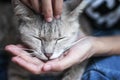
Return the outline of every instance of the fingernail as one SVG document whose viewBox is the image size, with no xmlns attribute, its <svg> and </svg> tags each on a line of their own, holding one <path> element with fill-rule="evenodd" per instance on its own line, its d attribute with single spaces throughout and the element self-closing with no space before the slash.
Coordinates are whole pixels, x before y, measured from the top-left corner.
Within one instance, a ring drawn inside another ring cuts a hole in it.
<svg viewBox="0 0 120 80">
<path fill-rule="evenodd" d="M 59 19 L 60 17 L 60 15 L 55 16 L 56 19 Z"/>
<path fill-rule="evenodd" d="M 51 66 L 49 65 L 45 65 L 44 70 L 45 71 L 50 71 L 51 70 Z"/>
<path fill-rule="evenodd" d="M 47 20 L 46 18 L 47 22 L 51 22 L 52 20 L 52 18 L 47 18 Z"/>
</svg>

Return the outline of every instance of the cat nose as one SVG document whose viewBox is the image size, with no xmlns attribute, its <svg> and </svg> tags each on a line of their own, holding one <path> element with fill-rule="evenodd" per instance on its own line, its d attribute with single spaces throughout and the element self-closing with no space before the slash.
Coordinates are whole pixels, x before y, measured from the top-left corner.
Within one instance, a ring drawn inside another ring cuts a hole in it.
<svg viewBox="0 0 120 80">
<path fill-rule="evenodd" d="M 48 59 L 49 58 L 52 56 L 52 53 L 45 53 L 45 55 Z"/>
</svg>

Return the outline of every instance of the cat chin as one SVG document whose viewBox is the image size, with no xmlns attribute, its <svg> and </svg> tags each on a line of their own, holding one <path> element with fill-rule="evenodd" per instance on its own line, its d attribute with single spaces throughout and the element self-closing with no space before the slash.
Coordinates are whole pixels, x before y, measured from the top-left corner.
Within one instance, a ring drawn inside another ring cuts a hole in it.
<svg viewBox="0 0 120 80">
<path fill-rule="evenodd" d="M 50 60 L 56 59 L 60 57 L 62 55 L 57 56 L 59 55 L 55 55 L 51 57 L 50 56 Z"/>
<path fill-rule="evenodd" d="M 43 61 L 48 61 L 49 59 L 43 54 L 42 53 L 40 54 L 34 52 L 32 55 L 33 56 Z"/>
<path fill-rule="evenodd" d="M 31 56 L 35 57 L 43 61 L 44 62 L 45 62 L 59 58 L 63 55 L 64 55 L 64 50 L 59 51 L 61 52 L 55 51 L 51 57 L 49 58 L 48 58 L 44 55 L 45 54 L 40 52 L 39 54 L 37 51 L 31 54 Z"/>
<path fill-rule="evenodd" d="M 50 59 L 54 59 L 58 58 L 62 55 L 64 55 L 63 51 L 64 52 L 62 49 L 58 54 L 58 52 L 54 52 L 54 53 L 50 58 Z"/>
</svg>

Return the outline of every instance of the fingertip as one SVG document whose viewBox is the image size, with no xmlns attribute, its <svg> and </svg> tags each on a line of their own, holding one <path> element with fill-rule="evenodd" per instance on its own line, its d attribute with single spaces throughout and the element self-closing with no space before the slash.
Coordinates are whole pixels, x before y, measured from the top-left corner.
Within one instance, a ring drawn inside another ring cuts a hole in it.
<svg viewBox="0 0 120 80">
<path fill-rule="evenodd" d="M 55 18 L 58 19 L 60 18 L 60 15 L 56 15 Z"/>
<path fill-rule="evenodd" d="M 5 46 L 5 50 L 7 50 L 8 51 L 10 47 L 11 46 Z"/>
<path fill-rule="evenodd" d="M 11 60 L 11 61 L 16 63 L 17 61 L 17 57 L 13 57 Z"/>
<path fill-rule="evenodd" d="M 52 18 L 50 17 L 48 18 L 46 18 L 47 23 L 48 22 L 51 22 L 52 20 Z"/>
<path fill-rule="evenodd" d="M 63 0 L 55 0 L 53 4 L 54 9 L 53 7 L 54 17 L 57 19 L 59 19 L 62 13 L 63 7 Z"/>
<path fill-rule="evenodd" d="M 16 46 L 15 45 L 11 45 L 13 44 L 5 46 L 5 50 L 10 51 L 8 50 L 14 49 L 12 48 Z"/>
<path fill-rule="evenodd" d="M 53 18 L 53 15 L 51 10 L 50 9 L 48 13 L 48 11 L 44 12 L 46 11 L 43 12 L 44 17 L 47 22 L 52 22 Z"/>
<path fill-rule="evenodd" d="M 55 9 L 54 12 L 54 16 L 57 20 L 58 19 L 61 17 L 62 11 L 61 9 Z"/>
<path fill-rule="evenodd" d="M 49 22 L 50 22 L 54 19 L 52 19 L 53 17 L 53 13 L 52 4 L 51 0 L 41 0 L 42 4 L 41 2 L 42 6 L 42 12 L 46 21 Z"/>
<path fill-rule="evenodd" d="M 51 65 L 47 64 L 45 66 L 44 64 L 43 70 L 46 72 L 51 70 L 52 69 Z"/>
</svg>

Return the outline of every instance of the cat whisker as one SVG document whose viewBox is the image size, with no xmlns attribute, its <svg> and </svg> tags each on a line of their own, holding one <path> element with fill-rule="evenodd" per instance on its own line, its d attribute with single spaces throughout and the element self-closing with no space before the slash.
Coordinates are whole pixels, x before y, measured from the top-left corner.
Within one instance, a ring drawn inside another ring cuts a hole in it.
<svg viewBox="0 0 120 80">
<path fill-rule="evenodd" d="M 32 57 L 36 57 L 38 55 L 34 54 L 37 52 L 36 51 L 32 49 L 22 48 L 24 50 L 28 52 Z"/>
<path fill-rule="evenodd" d="M 34 51 L 35 53 L 35 50 L 26 48 L 22 48 L 23 50 L 29 52 L 27 53 L 33 54 Z"/>
</svg>

